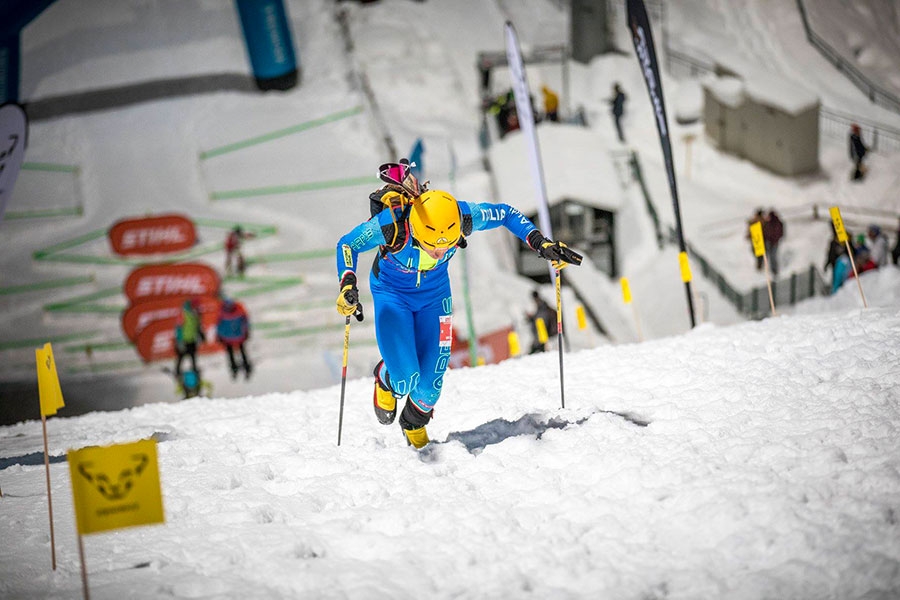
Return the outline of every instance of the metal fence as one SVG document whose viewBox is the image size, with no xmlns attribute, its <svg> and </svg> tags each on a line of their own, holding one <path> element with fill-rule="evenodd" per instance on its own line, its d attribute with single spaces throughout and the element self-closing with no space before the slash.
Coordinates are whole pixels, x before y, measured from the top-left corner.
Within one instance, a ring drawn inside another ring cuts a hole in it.
<svg viewBox="0 0 900 600">
<path fill-rule="evenodd" d="M 755 319 L 771 315 L 767 286 L 759 286 L 745 292 L 737 291 L 713 265 L 691 245 L 687 243 L 687 250 L 698 265 L 704 277 L 716 286 L 720 293 L 742 314 Z M 793 272 L 787 277 L 778 278 L 772 281 L 772 291 L 774 303 L 776 308 L 792 305 L 812 297 L 824 294 L 826 290 L 826 285 L 816 266 L 811 264 L 805 271 Z"/>
<path fill-rule="evenodd" d="M 868 120 L 859 118 L 827 108 L 821 106 L 819 114 L 819 127 L 820 135 L 841 139 L 847 139 L 849 132 L 850 124 L 857 123 L 860 127 L 863 140 L 872 151 L 887 152 L 900 152 L 900 131 Z"/>
<path fill-rule="evenodd" d="M 900 113 L 900 98 L 874 83 L 853 64 L 844 59 L 840 54 L 812 29 L 809 23 L 803 0 L 796 0 L 808 41 L 819 50 L 822 55 L 828 60 L 862 91 L 863 91 L 872 102 L 890 110 Z"/>
</svg>

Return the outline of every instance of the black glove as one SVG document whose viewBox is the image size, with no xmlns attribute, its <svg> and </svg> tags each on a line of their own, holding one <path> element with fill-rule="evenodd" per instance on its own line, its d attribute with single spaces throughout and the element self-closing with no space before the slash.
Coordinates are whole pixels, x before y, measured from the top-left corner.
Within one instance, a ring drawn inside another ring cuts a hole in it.
<svg viewBox="0 0 900 600">
<path fill-rule="evenodd" d="M 583 259 L 582 255 L 570 249 L 562 242 L 554 242 L 544 237 L 538 230 L 534 230 L 528 235 L 527 240 L 528 244 L 537 252 L 540 257 L 551 262 L 554 269 L 559 270 L 571 264 L 580 265 Z"/>
<path fill-rule="evenodd" d="M 348 317 L 352 315 L 356 317 L 357 321 L 362 321 L 364 317 L 363 313 L 362 306 L 359 302 L 359 292 L 356 277 L 354 273 L 348 272 L 343 277 L 340 284 L 341 288 L 336 304 L 338 312 L 343 316 Z"/>
</svg>

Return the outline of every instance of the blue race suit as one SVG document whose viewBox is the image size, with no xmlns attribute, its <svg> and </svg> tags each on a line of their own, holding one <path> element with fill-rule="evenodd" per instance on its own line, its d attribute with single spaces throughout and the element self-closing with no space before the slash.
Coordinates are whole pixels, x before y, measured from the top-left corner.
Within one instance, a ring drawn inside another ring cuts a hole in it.
<svg viewBox="0 0 900 600">
<path fill-rule="evenodd" d="M 451 248 L 441 259 L 436 260 L 427 255 L 412 238 L 407 221 L 400 220 L 400 209 L 391 210 L 386 208 L 342 237 L 337 244 L 337 272 L 340 279 L 349 271 L 356 272 L 358 254 L 390 243 L 384 235 L 393 236 L 396 220 L 406 233 L 405 243 L 394 252 L 383 252 L 377 257 L 370 275 L 370 285 L 374 306 L 376 339 L 388 376 L 381 376 L 396 395 L 407 396 L 423 412 L 430 413 L 440 396 L 443 376 L 449 364 L 452 338 L 452 304 L 448 262 L 455 254 L 458 246 Z M 503 226 L 527 244 L 526 237 L 537 228 L 527 217 L 513 207 L 502 203 L 471 203 L 458 201 L 463 223 L 471 222 L 471 231 L 488 230 Z M 397 233 L 402 240 L 404 231 Z"/>
</svg>

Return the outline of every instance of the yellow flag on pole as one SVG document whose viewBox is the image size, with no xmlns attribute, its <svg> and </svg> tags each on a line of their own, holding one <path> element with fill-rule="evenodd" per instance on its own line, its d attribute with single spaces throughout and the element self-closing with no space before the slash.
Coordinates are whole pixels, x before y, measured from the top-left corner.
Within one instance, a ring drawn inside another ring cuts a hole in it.
<svg viewBox="0 0 900 600">
<path fill-rule="evenodd" d="M 102 447 L 89 447 L 78 450 L 70 450 L 67 455 L 73 494 L 78 533 L 82 535 L 126 527 L 144 525 L 164 522 L 164 518 L 155 440 L 143 440 L 138 442 Z"/>
<path fill-rule="evenodd" d="M 55 415 L 58 409 L 64 407 L 64 403 L 51 344 L 47 342 L 42 348 L 35 350 L 41 414 L 43 416 Z"/>
<path fill-rule="evenodd" d="M 757 257 L 761 257 L 765 255 L 765 247 L 761 223 L 757 221 L 750 225 L 750 233 L 754 254 Z"/>
<path fill-rule="evenodd" d="M 830 213 L 834 226 L 837 237 L 837 241 L 840 243 L 845 243 L 848 238 L 842 219 L 839 207 L 835 206 L 830 208 Z"/>
</svg>

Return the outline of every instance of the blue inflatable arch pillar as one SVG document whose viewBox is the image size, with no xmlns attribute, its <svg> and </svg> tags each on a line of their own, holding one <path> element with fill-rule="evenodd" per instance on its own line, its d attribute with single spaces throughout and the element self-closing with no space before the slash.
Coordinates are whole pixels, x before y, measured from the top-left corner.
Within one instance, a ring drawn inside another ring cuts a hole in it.
<svg viewBox="0 0 900 600">
<path fill-rule="evenodd" d="M 9 102 L 19 102 L 19 95 L 21 63 L 20 31 L 56 0 L 30 0 L 26 2 L 0 2 L 0 105 Z"/>
<path fill-rule="evenodd" d="M 282 0 L 235 0 L 247 50 L 257 87 L 262 90 L 286 90 L 295 86 L 299 78 L 299 70 L 285 8 Z"/>
</svg>

